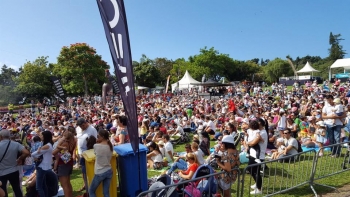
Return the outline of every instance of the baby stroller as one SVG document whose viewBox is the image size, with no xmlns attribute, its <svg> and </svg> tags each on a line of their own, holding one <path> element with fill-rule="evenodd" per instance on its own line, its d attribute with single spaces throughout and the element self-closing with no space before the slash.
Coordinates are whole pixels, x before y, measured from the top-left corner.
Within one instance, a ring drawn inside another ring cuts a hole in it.
<svg viewBox="0 0 350 197">
<path fill-rule="evenodd" d="M 215 177 L 213 176 L 210 177 L 201 179 L 202 180 L 197 181 L 194 183 L 197 189 L 199 190 L 200 194 L 201 197 L 209 197 L 216 193 L 217 191 L 217 181 Z M 211 166 L 206 164 L 204 164 L 200 166 L 199 167 L 196 171 L 193 176 L 193 179 L 198 178 L 215 173 L 215 172 Z M 186 187 L 185 188 L 183 191 L 184 193 L 190 197 L 196 197 L 190 189 L 188 191 Z"/>
<path fill-rule="evenodd" d="M 187 143 L 191 141 L 190 137 L 188 133 L 185 133 L 181 135 L 178 139 L 172 140 L 171 139 L 171 143 L 175 145 L 178 144 L 182 144 Z"/>
<path fill-rule="evenodd" d="M 176 191 L 176 186 L 168 188 L 159 190 L 148 194 L 147 197 L 164 197 L 162 196 L 171 197 L 178 197 L 178 193 Z M 153 190 L 159 188 L 161 188 L 168 185 L 172 185 L 173 183 L 170 176 L 165 174 L 158 177 L 155 183 L 154 183 L 150 186 L 149 190 Z"/>
</svg>

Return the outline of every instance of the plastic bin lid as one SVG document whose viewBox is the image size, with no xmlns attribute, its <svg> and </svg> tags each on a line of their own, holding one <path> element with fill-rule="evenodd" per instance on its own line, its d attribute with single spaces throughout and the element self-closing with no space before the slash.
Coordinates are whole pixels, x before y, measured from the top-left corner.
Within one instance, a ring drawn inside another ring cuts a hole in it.
<svg viewBox="0 0 350 197">
<path fill-rule="evenodd" d="M 82 153 L 82 155 L 86 161 L 90 162 L 94 162 L 95 160 L 95 156 L 94 149 L 89 149 L 91 150 L 87 150 Z M 112 158 L 113 156 L 116 157 L 117 155 L 115 151 L 114 150 L 113 153 Z"/>
<path fill-rule="evenodd" d="M 116 151 L 118 155 L 123 156 L 130 155 L 134 155 L 134 152 L 130 143 L 125 143 L 127 144 L 123 144 L 116 146 L 114 146 L 114 150 Z M 139 148 L 140 152 L 147 152 L 148 148 L 142 144 L 139 144 Z"/>
</svg>

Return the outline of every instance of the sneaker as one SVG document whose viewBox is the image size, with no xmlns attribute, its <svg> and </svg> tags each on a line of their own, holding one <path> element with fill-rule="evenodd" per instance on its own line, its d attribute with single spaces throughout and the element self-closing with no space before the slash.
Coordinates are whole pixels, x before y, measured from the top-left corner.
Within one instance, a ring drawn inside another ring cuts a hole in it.
<svg viewBox="0 0 350 197">
<path fill-rule="evenodd" d="M 255 189 L 249 193 L 252 195 L 257 195 L 262 194 L 262 191 L 257 189 Z"/>
<path fill-rule="evenodd" d="M 261 161 L 262 160 L 258 159 L 253 160 L 257 163 L 261 163 Z"/>
<path fill-rule="evenodd" d="M 254 189 L 255 191 L 256 187 L 256 184 L 252 185 L 251 184 L 251 189 Z"/>
</svg>

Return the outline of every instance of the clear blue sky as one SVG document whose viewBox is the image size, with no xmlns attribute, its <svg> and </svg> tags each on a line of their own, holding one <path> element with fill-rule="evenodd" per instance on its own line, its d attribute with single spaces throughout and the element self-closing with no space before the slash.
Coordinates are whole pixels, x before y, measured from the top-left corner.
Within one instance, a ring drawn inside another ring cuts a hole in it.
<svg viewBox="0 0 350 197">
<path fill-rule="evenodd" d="M 186 58 L 199 53 L 199 49 L 205 46 L 213 47 L 223 53 L 229 54 L 232 58 L 240 60 L 248 60 L 254 58 L 273 59 L 277 57 L 284 58 L 289 54 L 293 57 L 309 55 L 324 57 L 328 56 L 328 38 L 331 31 L 336 34 L 340 33 L 345 40 L 341 42 L 345 50 L 350 54 L 350 28 L 349 24 L 350 12 L 350 2 L 346 0 L 331 1 L 327 0 L 258 0 L 252 1 L 246 0 L 125 0 L 133 60 L 139 61 L 142 54 L 146 54 L 149 58 L 164 57 L 169 59 Z M 28 60 L 33 61 L 39 56 L 49 56 L 49 61 L 54 63 L 62 47 L 77 42 L 84 42 L 97 49 L 98 54 L 113 67 L 98 8 L 95 0 L 0 0 L 0 66 L 6 64 L 14 68 L 18 68 Z M 350 57 L 348 53 L 345 57 Z"/>
</svg>

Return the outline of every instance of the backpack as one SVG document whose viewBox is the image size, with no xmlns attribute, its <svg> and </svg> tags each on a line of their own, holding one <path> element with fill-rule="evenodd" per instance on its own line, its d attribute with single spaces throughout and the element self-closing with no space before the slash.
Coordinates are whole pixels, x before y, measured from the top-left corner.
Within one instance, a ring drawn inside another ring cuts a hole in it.
<svg viewBox="0 0 350 197">
<path fill-rule="evenodd" d="M 185 187 L 184 193 L 185 191 L 185 197 L 201 197 L 201 193 L 199 189 L 196 187 L 195 183 L 191 182 Z"/>
</svg>

